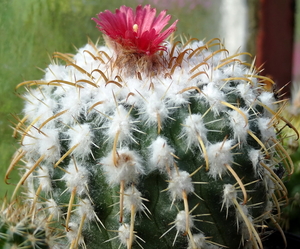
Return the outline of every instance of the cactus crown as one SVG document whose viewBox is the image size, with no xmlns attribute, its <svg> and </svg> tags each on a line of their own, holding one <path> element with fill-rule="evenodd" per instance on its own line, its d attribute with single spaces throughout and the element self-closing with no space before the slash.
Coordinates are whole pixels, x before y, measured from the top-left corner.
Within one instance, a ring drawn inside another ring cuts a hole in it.
<svg viewBox="0 0 300 249">
<path fill-rule="evenodd" d="M 218 39 L 212 39 L 206 43 L 191 39 L 182 45 L 164 40 L 175 29 L 176 21 L 165 32 L 160 33 L 170 18 L 163 11 L 155 18 L 155 9 L 138 6 L 135 15 L 132 9 L 123 6 L 113 14 L 108 11 L 99 14 L 96 22 L 110 40 L 110 46 L 98 46 L 90 42 L 73 56 L 68 54 L 54 53 L 54 58 L 65 60 L 66 66 L 53 61 L 49 66 L 42 80 L 22 82 L 18 87 L 26 85 L 24 116 L 15 127 L 15 136 L 20 133 L 20 146 L 8 170 L 6 177 L 19 161 L 24 162 L 24 173 L 16 188 L 13 198 L 22 184 L 26 184 L 28 205 L 39 212 L 32 214 L 42 219 L 46 217 L 49 224 L 63 231 L 65 236 L 50 246 L 54 248 L 100 248 L 181 248 L 198 249 L 230 247 L 263 248 L 261 237 L 267 220 L 275 221 L 285 200 L 287 193 L 278 173 L 284 169 L 289 173 L 293 171 L 291 160 L 278 139 L 281 130 L 276 128 L 281 118 L 280 111 L 276 112 L 277 103 L 272 93 L 265 91 L 263 82 L 271 80 L 257 74 L 257 70 L 238 59 L 239 54 L 229 55 Z M 117 20 L 123 20 L 120 26 L 116 26 Z"/>
</svg>

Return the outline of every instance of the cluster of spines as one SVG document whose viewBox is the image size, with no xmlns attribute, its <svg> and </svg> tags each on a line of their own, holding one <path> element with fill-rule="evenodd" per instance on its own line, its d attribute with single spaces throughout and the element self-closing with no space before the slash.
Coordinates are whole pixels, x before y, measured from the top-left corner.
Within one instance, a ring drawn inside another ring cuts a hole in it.
<svg viewBox="0 0 300 249">
<path fill-rule="evenodd" d="M 16 201 L 11 203 L 7 203 L 6 197 L 3 202 L 2 207 L 0 211 L 0 247 L 3 248 L 38 248 L 45 249 L 50 248 L 50 244 L 55 244 L 58 240 L 60 235 L 58 231 L 52 225 L 43 214 L 39 216 L 35 216 L 35 213 L 39 212 L 39 210 L 35 210 L 33 207 L 29 207 L 20 202 Z"/>
<path fill-rule="evenodd" d="M 204 167 L 213 179 L 221 178 L 227 171 L 235 178 L 243 195 L 243 206 L 247 201 L 247 192 L 242 182 L 231 167 L 234 147 L 242 146 L 249 134 L 263 149 L 256 150 L 257 158 L 252 160 L 256 172 L 263 175 L 263 179 L 269 187 L 270 197 L 280 206 L 274 194 L 274 189 L 281 189 L 284 197 L 286 193 L 280 180 L 270 167 L 274 162 L 267 163 L 259 158 L 272 157 L 275 147 L 286 165 L 292 165 L 290 159 L 275 137 L 272 128 L 280 117 L 280 113 L 275 115 L 272 106 L 275 104 L 271 93 L 260 93 L 259 77 L 252 73 L 253 69 L 249 69 L 246 74 L 239 65 L 244 64 L 237 58 L 240 54 L 226 57 L 226 51 L 219 42 L 212 40 L 205 44 L 200 42 L 195 44 L 189 41 L 179 49 L 177 44 L 170 48 L 165 74 L 160 77 L 150 77 L 142 72 L 136 72 L 136 76 L 127 80 L 123 78 L 122 69 L 110 67 L 110 51 L 105 48 L 101 52 L 92 44 L 81 50 L 77 57 L 56 53 L 54 56 L 67 62 L 69 71 L 63 69 L 64 75 L 60 72 L 62 66 L 54 64 L 49 67 L 45 80 L 23 82 L 18 87 L 25 85 L 28 92 L 24 97 L 28 102 L 25 111 L 25 116 L 16 127 L 16 132 L 20 132 L 22 147 L 17 153 L 8 171 L 6 178 L 14 166 L 22 159 L 27 160 L 26 170 L 16 189 L 26 182 L 31 182 L 33 171 L 40 182 L 36 192 L 34 184 L 28 184 L 33 205 L 41 205 L 37 199 L 41 191 L 51 196 L 45 203 L 53 202 L 51 178 L 55 169 L 61 169 L 63 174 L 60 180 L 64 181 L 70 195 L 65 222 L 65 228 L 72 248 L 84 243 L 80 235 L 86 220 L 95 220 L 103 225 L 93 210 L 91 197 L 89 195 L 89 183 L 92 172 L 85 163 L 85 158 L 94 157 L 92 147 L 102 147 L 94 142 L 96 129 L 106 130 L 105 144 L 112 144 L 112 150 L 105 156 L 99 162 L 110 186 L 119 186 L 120 212 L 118 221 L 123 222 L 123 209 L 130 214 L 130 224 L 122 224 L 119 230 L 119 240 L 130 249 L 135 237 L 134 224 L 135 214 L 140 211 L 148 212 L 138 189 L 139 178 L 149 170 L 143 167 L 144 159 L 127 145 L 131 143 L 139 144 L 134 133 L 144 133 L 138 127 L 138 123 L 144 123 L 147 127 L 155 125 L 159 135 L 168 119 L 173 120 L 172 112 L 181 106 L 188 106 L 193 91 L 200 93 L 195 96 L 208 105 L 207 111 L 201 115 L 190 113 L 183 124 L 179 139 L 185 139 L 187 146 L 186 150 L 194 150 L 198 147 L 206 161 Z M 188 195 L 194 192 L 192 178 L 193 174 L 177 168 L 175 151 L 161 135 L 150 146 L 152 166 L 166 176 L 169 185 L 167 189 L 173 202 L 179 200 L 184 202 L 184 210 L 180 211 L 174 222 L 177 231 L 188 235 L 190 247 L 195 249 L 202 246 L 204 235 L 193 235 L 191 231 L 194 223 L 192 209 L 188 204 Z M 214 115 L 217 119 L 209 123 L 219 122 L 218 117 L 221 112 L 226 112 L 230 121 L 234 136 L 213 144 L 207 140 L 207 132 L 220 132 L 220 130 L 210 130 L 206 128 L 205 115 Z M 248 217 L 240 212 L 251 238 L 253 237 L 258 249 L 262 244 L 253 231 L 253 226 Z M 251 130 L 249 125 L 251 118 L 249 111 L 256 117 L 261 133 L 261 140 Z M 226 99 L 233 93 L 237 95 L 245 102 L 245 107 L 240 108 Z M 228 199 L 224 190 L 224 205 L 226 209 L 234 205 L 238 211 L 244 210 L 235 202 L 236 198 Z M 264 110 L 272 114 L 273 118 L 257 117 L 256 105 L 262 106 Z M 60 207 L 55 206 L 55 201 L 48 209 L 53 217 L 60 216 Z M 137 107 L 140 116 L 140 120 L 132 120 L 133 105 Z M 70 218 L 75 209 L 81 221 L 76 223 Z M 221 47 L 212 53 L 207 49 L 216 45 Z M 242 82 L 233 89 L 229 83 L 233 81 Z M 69 165 L 63 168 L 59 165 L 69 158 Z M 68 149 L 62 152 L 61 143 L 68 143 Z M 189 73 L 182 73 L 186 66 Z M 63 133 L 58 128 L 69 130 Z M 144 89 L 143 93 L 134 89 Z M 47 164 L 55 165 L 50 169 Z M 88 123 L 81 123 L 82 118 Z M 160 56 L 165 56 L 162 50 Z M 85 59 L 80 63 L 80 57 Z M 38 85 L 36 89 L 29 88 Z M 78 197 L 79 203 L 74 202 Z M 46 94 L 52 98 L 45 98 Z"/>
</svg>

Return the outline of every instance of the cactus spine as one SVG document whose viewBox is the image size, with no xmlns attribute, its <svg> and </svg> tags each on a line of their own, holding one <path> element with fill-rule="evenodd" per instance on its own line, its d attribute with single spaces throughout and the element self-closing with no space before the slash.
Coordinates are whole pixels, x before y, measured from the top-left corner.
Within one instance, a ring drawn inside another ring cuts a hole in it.
<svg viewBox="0 0 300 249">
<path fill-rule="evenodd" d="M 280 131 L 277 127 L 280 117 L 273 94 L 264 90 L 263 82 L 272 80 L 259 76 L 253 65 L 248 65 L 237 58 L 242 54 L 229 55 L 218 39 L 212 39 L 206 43 L 192 39 L 182 44 L 164 40 L 174 31 L 176 22 L 163 32 L 160 32 L 170 19 L 163 11 L 155 18 L 155 10 L 148 5 L 137 7 L 136 12 L 124 5 L 114 14 L 108 11 L 99 14 L 95 21 L 106 36 L 107 45 L 101 46 L 90 42 L 74 55 L 55 52 L 53 61 L 46 70 L 43 79 L 23 82 L 17 86 L 26 88 L 24 115 L 15 128 L 15 134 L 20 133 L 20 147 L 7 172 L 7 179 L 10 172 L 20 161 L 24 162 L 23 174 L 16 188 L 13 199 L 21 185 L 26 185 L 26 202 L 35 212 L 35 218 L 42 219 L 47 217 L 47 222 L 64 233 L 49 248 L 187 248 L 191 249 L 234 248 L 263 248 L 262 241 L 263 232 L 269 220 L 276 222 L 287 193 L 278 173 L 285 168 L 287 173 L 292 173 L 292 162 L 278 139 Z"/>
</svg>

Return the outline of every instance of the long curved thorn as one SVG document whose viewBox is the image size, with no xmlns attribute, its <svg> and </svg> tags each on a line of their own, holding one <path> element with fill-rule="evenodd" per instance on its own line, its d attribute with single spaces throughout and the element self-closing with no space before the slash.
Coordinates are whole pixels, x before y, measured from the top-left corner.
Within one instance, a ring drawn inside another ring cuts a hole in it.
<svg viewBox="0 0 300 249">
<path fill-rule="evenodd" d="M 230 81 L 239 80 L 244 81 L 242 80 L 249 82 L 253 87 L 254 85 L 254 84 L 252 80 L 246 77 L 231 77 L 227 78 L 220 79 L 223 81 Z"/>
<path fill-rule="evenodd" d="M 286 237 L 281 227 L 278 223 L 271 214 L 269 218 L 270 218 L 270 219 L 276 227 L 277 229 L 280 233 L 284 241 L 285 247 L 284 249 L 288 248 L 287 247 L 287 242 Z"/>
<path fill-rule="evenodd" d="M 287 159 L 289 163 L 285 163 L 285 164 L 287 167 L 289 174 L 290 175 L 292 175 L 294 171 L 294 165 L 292 160 L 289 154 L 288 153 L 280 143 L 273 138 L 270 139 L 275 143 L 275 148 L 276 146 L 279 150 L 280 151 L 284 154 Z M 290 165 L 290 168 L 289 166 Z"/>
<path fill-rule="evenodd" d="M 241 208 L 239 204 L 236 199 L 233 199 L 233 201 L 238 211 L 242 217 L 247 227 L 249 234 L 250 238 L 249 239 L 250 241 L 253 240 L 253 234 L 255 238 L 255 240 L 253 242 L 254 247 L 258 249 L 258 248 L 263 249 L 263 246 L 260 238 L 252 223 L 250 222 L 248 218 L 245 214 L 243 210 Z M 257 244 L 258 242 L 258 246 Z"/>
<path fill-rule="evenodd" d="M 66 54 L 59 52 L 54 52 L 52 57 L 55 58 L 59 58 L 63 60 L 68 63 L 73 62 L 75 62 L 75 60 Z"/>
<path fill-rule="evenodd" d="M 79 227 L 77 233 L 76 240 L 75 238 L 75 243 L 74 243 L 76 247 L 77 249 L 79 245 L 79 239 L 80 239 L 82 235 L 81 235 L 83 227 L 86 217 L 86 212 L 81 218 Z"/>
<path fill-rule="evenodd" d="M 172 58 L 174 54 L 175 49 L 177 46 L 177 44 L 182 43 L 180 41 L 176 41 L 173 45 L 172 50 L 171 48 L 170 56 L 168 57 Z"/>
<path fill-rule="evenodd" d="M 80 80 L 78 80 L 74 83 L 78 84 L 76 83 L 82 82 L 86 83 L 96 88 L 98 88 L 98 85 L 88 80 L 82 79 Z"/>
<path fill-rule="evenodd" d="M 136 211 L 136 207 L 135 205 L 131 205 L 131 210 L 130 225 L 130 234 L 128 244 L 128 248 L 126 249 L 131 249 L 132 247 L 132 246 L 134 239 L 134 229 L 135 219 Z"/>
<path fill-rule="evenodd" d="M 15 88 L 15 90 L 16 90 L 22 86 L 25 85 L 45 85 L 49 83 L 43 80 L 31 80 L 29 81 L 25 81 L 18 84 Z M 56 85 L 59 86 L 59 84 Z"/>
<path fill-rule="evenodd" d="M 123 217 L 124 201 L 124 196 L 125 182 L 123 179 L 120 183 L 120 203 L 119 201 L 120 209 L 120 214 L 119 223 L 122 223 L 123 221 Z"/>
<path fill-rule="evenodd" d="M 205 145 L 202 138 L 201 137 L 197 132 L 197 139 L 199 143 L 202 150 L 202 154 L 203 153 L 206 165 L 205 169 L 206 169 L 207 172 L 209 169 L 209 161 L 208 156 Z"/>
<path fill-rule="evenodd" d="M 185 88 L 181 90 L 176 94 L 181 94 L 185 92 L 186 91 L 192 90 L 196 90 L 198 93 L 202 93 L 202 92 L 199 88 L 195 86 L 193 86 Z"/>
<path fill-rule="evenodd" d="M 230 59 L 232 60 L 227 60 L 224 62 L 215 67 L 214 70 L 216 70 L 230 63 L 237 62 L 241 64 L 242 62 L 238 59 Z"/>
<path fill-rule="evenodd" d="M 276 196 L 273 192 L 272 194 L 272 199 L 275 204 L 275 205 L 277 209 L 278 219 L 282 218 L 281 217 L 281 210 L 280 205 Z"/>
<path fill-rule="evenodd" d="M 199 39 L 195 38 L 189 38 L 191 39 L 187 40 L 183 46 L 184 49 L 187 45 L 188 45 L 193 41 L 199 41 Z"/>
<path fill-rule="evenodd" d="M 284 184 L 281 179 L 277 176 L 273 170 L 264 163 L 261 161 L 260 163 L 262 167 L 266 169 L 272 176 L 274 179 L 275 177 L 276 182 L 275 180 L 274 183 L 279 184 L 282 189 L 282 192 L 284 192 L 285 198 L 288 199 L 287 192 L 288 194 L 288 192 Z"/>
<path fill-rule="evenodd" d="M 108 79 L 104 73 L 99 69 L 94 69 L 93 71 L 92 69 L 91 76 L 94 72 L 98 72 L 103 78 L 105 82 L 108 82 Z"/>
<path fill-rule="evenodd" d="M 17 163 L 21 160 L 21 159 L 26 153 L 25 151 L 20 148 L 15 152 L 15 154 L 6 172 L 4 180 L 6 184 L 10 184 L 8 182 L 9 178 L 10 180 L 9 176 L 12 171 Z"/>
<path fill-rule="evenodd" d="M 24 124 L 28 118 L 28 115 L 27 115 L 23 117 L 18 123 L 14 129 L 12 137 L 14 138 L 18 137 L 17 136 L 18 131 L 22 125 L 24 125 Z"/>
<path fill-rule="evenodd" d="M 264 104 L 260 102 L 259 104 L 264 107 L 264 109 L 268 110 L 273 116 L 274 117 L 276 117 L 281 120 L 290 128 L 295 132 L 297 136 L 296 140 L 298 140 L 300 138 L 299 131 L 293 126 L 291 122 L 284 118 L 285 117 L 280 116 L 278 111 L 276 112 L 274 111 L 270 108 Z"/>
<path fill-rule="evenodd" d="M 57 80 L 53 80 L 45 84 L 50 85 L 52 85 L 56 83 L 59 83 L 59 87 L 61 85 L 60 83 L 76 87 L 80 88 L 84 88 L 83 86 L 79 85 L 76 83 L 74 83 L 69 81 L 61 80 L 55 79 Z"/>
<path fill-rule="evenodd" d="M 45 157 L 45 155 L 42 155 L 35 163 L 22 177 L 18 183 L 12 195 L 11 200 L 13 200 L 15 196 L 17 193 L 17 192 L 21 185 L 23 185 L 26 180 L 39 165 L 43 160 Z"/>
<path fill-rule="evenodd" d="M 270 157 L 269 153 L 267 149 L 263 143 L 251 130 L 247 130 L 247 133 L 258 143 L 265 152 L 266 153 L 266 157 Z"/>
<path fill-rule="evenodd" d="M 182 196 L 184 203 L 185 216 L 186 222 L 186 230 L 185 232 L 187 235 L 190 229 L 189 218 L 190 212 L 189 207 L 187 194 L 185 190 L 182 191 Z"/>
<path fill-rule="evenodd" d="M 108 61 L 112 59 L 111 58 L 105 51 L 98 51 L 99 56 L 103 55 L 102 54 L 106 57 Z"/>
<path fill-rule="evenodd" d="M 224 61 L 230 60 L 236 57 L 243 55 L 247 55 L 252 58 L 252 55 L 250 53 L 246 52 L 239 52 L 241 53 L 237 53 L 233 55 L 229 56 L 224 59 L 221 60 L 221 62 L 226 62 Z"/>
<path fill-rule="evenodd" d="M 207 62 L 201 62 L 199 63 L 190 70 L 189 73 L 193 73 L 195 70 L 204 65 L 206 65 L 209 69 L 209 66 Z"/>
<path fill-rule="evenodd" d="M 114 84 L 121 88 L 123 87 L 121 83 L 118 82 L 113 80 L 110 80 L 106 82 L 105 86 L 107 86 L 109 84 Z"/>
<path fill-rule="evenodd" d="M 54 168 L 55 168 L 69 155 L 79 146 L 79 143 L 77 143 L 77 144 L 70 148 L 58 161 L 54 164 Z"/>
<path fill-rule="evenodd" d="M 36 210 L 36 206 L 37 200 L 42 189 L 42 185 L 40 184 L 35 194 L 35 196 L 32 202 L 31 207 L 29 214 L 30 214 L 32 218 L 33 220 L 35 216 L 36 217 L 34 213 Z"/>
<path fill-rule="evenodd" d="M 243 117 L 245 121 L 245 126 L 243 127 L 246 127 L 248 123 L 248 119 L 246 115 L 237 107 L 229 103 L 224 101 L 220 101 L 220 103 L 236 111 Z"/>
<path fill-rule="evenodd" d="M 217 54 L 223 52 L 227 52 L 228 54 L 228 50 L 224 48 L 222 49 L 218 49 L 220 50 L 215 51 L 205 58 L 202 60 L 206 62 L 207 61 L 212 58 Z"/>
<path fill-rule="evenodd" d="M 241 189 L 244 197 L 243 201 L 243 205 L 245 205 L 247 203 L 248 199 L 246 190 L 244 185 L 239 177 L 233 169 L 229 164 L 225 164 L 226 167 L 229 172 L 230 170 L 230 172 L 234 178 L 235 178 Z"/>
<path fill-rule="evenodd" d="M 56 118 L 62 115 L 68 111 L 68 109 L 63 111 L 62 111 L 58 113 L 57 113 L 51 117 L 47 119 L 40 125 L 39 129 L 42 129 L 47 123 Z"/>
<path fill-rule="evenodd" d="M 75 198 L 76 192 L 76 188 L 75 186 L 72 190 L 68 206 L 67 215 L 66 219 L 65 226 L 67 233 L 69 230 L 69 226 L 68 226 L 69 224 L 71 213 L 73 206 L 73 205 Z"/>
</svg>

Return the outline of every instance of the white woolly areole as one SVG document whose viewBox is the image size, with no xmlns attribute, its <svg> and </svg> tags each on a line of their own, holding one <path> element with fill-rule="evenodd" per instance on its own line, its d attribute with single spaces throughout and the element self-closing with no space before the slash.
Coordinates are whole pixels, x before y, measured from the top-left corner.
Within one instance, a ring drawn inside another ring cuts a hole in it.
<svg viewBox="0 0 300 249">
<path fill-rule="evenodd" d="M 254 91 L 252 86 L 249 84 L 241 83 L 236 86 L 236 90 L 238 93 L 242 98 L 247 106 L 253 106 L 255 101 L 257 97 L 255 92 Z"/>
<path fill-rule="evenodd" d="M 121 143 L 128 140 L 128 139 L 132 138 L 132 130 L 133 126 L 128 111 L 121 105 L 119 105 L 116 109 L 114 114 L 111 120 L 108 125 L 109 126 L 108 133 L 109 139 L 110 137 L 113 141 L 115 139 L 116 135 L 117 133 L 118 135 L 118 141 Z"/>
<path fill-rule="evenodd" d="M 158 136 L 152 143 L 149 148 L 151 157 L 150 158 L 150 164 L 154 169 L 158 169 L 161 172 L 167 173 L 173 166 L 174 162 L 174 157 L 171 155 L 176 151 L 170 146 L 169 146 L 166 140 L 160 136 Z"/>
<path fill-rule="evenodd" d="M 173 200 L 182 200 L 183 198 L 183 191 L 186 192 L 187 196 L 190 193 L 194 192 L 194 188 L 191 177 L 190 177 L 189 173 L 185 171 L 173 170 L 171 173 L 171 178 L 168 186 L 168 190 Z"/>
<path fill-rule="evenodd" d="M 169 111 L 165 102 L 155 91 L 154 93 L 149 96 L 147 96 L 147 98 L 143 104 L 139 106 L 140 112 L 142 116 L 142 117 L 149 125 L 158 124 L 162 124 L 167 117 L 168 117 Z"/>
<path fill-rule="evenodd" d="M 258 127 L 261 133 L 262 138 L 262 142 L 265 142 L 270 141 L 270 138 L 276 138 L 276 136 L 272 122 L 273 121 L 269 118 L 263 117 L 259 118 L 257 120 Z"/>
<path fill-rule="evenodd" d="M 49 171 L 50 170 L 46 167 L 40 167 L 37 171 L 38 180 L 39 184 L 44 192 L 47 194 L 49 194 L 49 192 L 52 192 L 52 186 L 51 179 Z"/>
<path fill-rule="evenodd" d="M 39 133 L 39 139 L 37 140 L 38 144 L 38 151 L 40 155 L 45 155 L 45 160 L 46 160 L 53 163 L 53 162 L 57 161 L 60 157 L 60 148 L 59 133 L 57 129 L 42 129 L 43 134 Z"/>
<path fill-rule="evenodd" d="M 22 144 L 22 149 L 27 152 L 26 157 L 29 158 L 35 158 L 38 156 L 45 156 L 45 160 L 52 163 L 56 161 L 60 158 L 60 149 L 59 134 L 57 130 L 55 129 L 43 129 L 40 131 L 32 127 L 27 133 L 24 137 Z"/>
<path fill-rule="evenodd" d="M 51 198 L 46 201 L 46 202 L 48 213 L 58 220 L 59 220 L 59 217 L 60 219 L 62 213 L 59 207 L 56 202 L 53 198 Z"/>
<path fill-rule="evenodd" d="M 80 158 L 83 159 L 91 153 L 91 146 L 93 143 L 93 134 L 92 132 L 89 124 L 79 124 L 81 125 L 76 125 L 72 127 L 68 130 L 69 142 L 69 149 L 70 149 L 75 146 L 77 147 L 72 151 L 72 153 L 76 158 Z"/>
<path fill-rule="evenodd" d="M 125 223 L 121 225 L 118 230 L 118 237 L 121 243 L 122 244 L 126 246 L 127 246 L 127 242 L 130 238 L 130 225 Z M 133 236 L 133 240 L 135 240 L 136 236 L 134 234 Z"/>
<path fill-rule="evenodd" d="M 86 198 L 82 200 L 81 199 L 79 205 L 76 211 L 81 219 L 84 215 L 86 218 L 86 220 L 91 221 L 95 219 L 95 214 L 94 209 L 92 205 L 90 200 Z"/>
<path fill-rule="evenodd" d="M 236 190 L 234 186 L 230 184 L 224 184 L 223 193 L 223 198 L 222 209 L 224 205 L 225 205 L 228 212 L 228 208 L 234 204 L 233 201 L 233 200 L 237 198 L 237 194 Z"/>
<path fill-rule="evenodd" d="M 117 154 L 113 151 L 109 153 L 107 157 L 101 159 L 100 164 L 101 164 L 107 180 L 109 184 L 116 185 L 120 184 L 121 180 L 125 182 L 125 184 L 133 182 L 134 183 L 138 182 L 139 176 L 145 173 L 142 165 L 142 161 L 137 153 L 126 148 L 124 148 L 117 151 Z"/>
<path fill-rule="evenodd" d="M 142 202 L 142 196 L 141 192 L 137 190 L 135 186 L 132 186 L 125 190 L 124 195 L 124 208 L 127 213 L 130 213 L 132 208 L 132 206 L 134 206 L 136 212 L 145 210 Z"/>
<path fill-rule="evenodd" d="M 275 111 L 277 107 L 277 105 L 273 103 L 277 102 L 276 101 L 274 98 L 274 94 L 272 92 L 264 91 L 260 94 L 259 99 L 261 102 L 261 103 L 265 105 L 273 111 Z"/>
<path fill-rule="evenodd" d="M 247 134 L 248 136 L 249 124 L 248 120 L 249 116 L 248 112 L 246 109 L 240 108 L 240 113 L 237 111 L 236 110 L 228 111 L 228 115 L 229 115 L 231 129 L 233 130 L 234 134 L 234 139 L 235 139 L 239 142 L 246 142 Z M 244 115 L 244 116 L 241 114 L 242 112 Z M 245 120 L 245 116 L 246 118 L 247 120 Z"/>
<path fill-rule="evenodd" d="M 214 178 L 215 180 L 217 176 L 221 176 L 225 173 L 227 169 L 225 165 L 226 164 L 230 165 L 231 164 L 233 160 L 233 156 L 231 152 L 231 148 L 232 146 L 233 140 L 227 140 L 223 142 L 217 142 L 219 143 L 209 145 L 206 150 L 208 158 L 209 164 L 209 170 L 208 174 Z"/>
<path fill-rule="evenodd" d="M 220 112 L 225 110 L 226 107 L 221 103 L 221 101 L 225 102 L 226 101 L 225 94 L 220 90 L 216 87 L 214 82 L 210 82 L 210 83 L 203 87 L 202 92 L 203 94 L 200 95 L 200 98 L 206 100 L 206 102 L 208 102 L 211 107 L 211 109 L 215 115 L 219 115 Z"/>
<path fill-rule="evenodd" d="M 189 148 L 195 145 L 199 145 L 199 139 L 201 139 L 205 144 L 207 141 L 207 130 L 203 122 L 203 118 L 202 115 L 198 114 L 193 114 L 191 115 L 190 115 L 185 119 L 183 127 L 181 132 L 186 138 L 187 147 Z"/>
<path fill-rule="evenodd" d="M 68 228 L 70 228 L 66 230 L 66 234 L 69 242 L 72 243 L 72 241 L 78 240 L 78 242 L 80 245 L 84 244 L 84 239 L 81 233 L 79 235 L 79 239 L 78 236 L 78 232 L 79 226 L 78 224 L 74 222 L 70 222 L 68 225 Z"/>
<path fill-rule="evenodd" d="M 200 233 L 196 234 L 193 234 L 192 238 L 191 238 L 189 238 L 189 242 L 188 247 L 187 249 L 199 249 L 204 248 L 206 247 L 203 247 L 207 245 L 206 240 L 204 234 Z M 195 244 L 196 248 L 193 247 Z M 191 240 L 191 239 L 193 240 L 193 244 Z"/>
<path fill-rule="evenodd" d="M 186 217 L 186 212 L 182 210 L 183 211 L 179 211 L 176 217 L 175 222 L 175 226 L 177 231 L 180 232 L 186 232 L 187 226 L 187 222 L 188 222 L 188 226 L 189 224 L 188 228 L 191 228 L 190 229 L 194 227 L 194 221 L 191 215 L 189 213 L 188 217 L 188 221 L 187 220 Z"/>
<path fill-rule="evenodd" d="M 262 155 L 261 154 L 261 150 L 258 150 L 252 149 L 248 152 L 248 156 L 251 162 L 252 162 L 253 170 L 256 174 L 259 172 L 259 163 L 262 158 L 261 159 Z"/>
<path fill-rule="evenodd" d="M 65 182 L 69 192 L 71 192 L 75 189 L 76 189 L 76 193 L 80 196 L 85 193 L 87 192 L 87 188 L 89 180 L 89 175 L 90 175 L 89 171 L 85 167 L 80 164 L 77 163 L 76 166 L 72 161 L 68 166 L 66 170 L 67 172 L 62 178 Z"/>
</svg>

